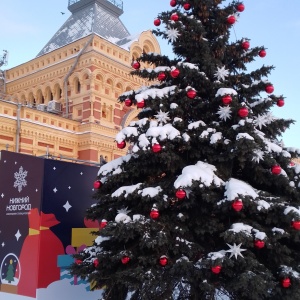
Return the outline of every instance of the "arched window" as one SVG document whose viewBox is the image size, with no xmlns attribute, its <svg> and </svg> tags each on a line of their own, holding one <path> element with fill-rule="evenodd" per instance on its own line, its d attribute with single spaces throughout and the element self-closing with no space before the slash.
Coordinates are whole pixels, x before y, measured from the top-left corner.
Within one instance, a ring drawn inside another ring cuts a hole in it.
<svg viewBox="0 0 300 300">
<path fill-rule="evenodd" d="M 54 96 L 54 100 L 58 100 L 62 97 L 61 96 L 62 91 L 59 84 L 57 83 L 56 85 L 55 83 L 53 95 Z"/>
<path fill-rule="evenodd" d="M 75 92 L 76 94 L 80 93 L 81 89 L 81 85 L 79 80 L 80 79 L 76 78 L 74 80 L 74 86 Z"/>
</svg>

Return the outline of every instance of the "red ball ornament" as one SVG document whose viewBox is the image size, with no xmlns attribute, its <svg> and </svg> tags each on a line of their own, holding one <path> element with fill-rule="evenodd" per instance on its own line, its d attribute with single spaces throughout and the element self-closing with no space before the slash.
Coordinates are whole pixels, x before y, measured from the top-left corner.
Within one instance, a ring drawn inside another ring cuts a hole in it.
<svg viewBox="0 0 300 300">
<path fill-rule="evenodd" d="M 232 15 L 227 18 L 227 23 L 231 25 L 233 25 L 236 21 L 236 20 L 235 16 Z"/>
<path fill-rule="evenodd" d="M 140 108 L 144 108 L 145 104 L 145 101 L 143 100 L 139 101 L 141 102 L 137 102 L 137 107 Z"/>
<path fill-rule="evenodd" d="M 99 189 L 102 185 L 102 184 L 100 180 L 98 180 L 94 181 L 94 185 L 93 183 L 94 189 Z"/>
<path fill-rule="evenodd" d="M 245 7 L 243 3 L 239 3 L 236 8 L 238 10 L 236 11 L 243 12 L 245 8 Z"/>
<path fill-rule="evenodd" d="M 224 105 L 229 105 L 232 101 L 232 97 L 229 95 L 225 95 L 227 96 L 222 97 L 222 101 Z"/>
<path fill-rule="evenodd" d="M 157 153 L 161 151 L 162 149 L 161 145 L 157 143 L 153 145 L 152 146 L 152 151 L 155 153 Z"/>
<path fill-rule="evenodd" d="M 180 72 L 179 70 L 175 68 L 176 69 L 173 69 L 170 73 L 171 77 L 176 78 L 179 76 Z"/>
<path fill-rule="evenodd" d="M 165 256 L 161 256 L 159 260 L 160 265 L 162 266 L 166 266 L 168 263 L 168 258 Z"/>
<path fill-rule="evenodd" d="M 130 261 L 130 257 L 126 256 L 123 256 L 121 260 L 122 264 L 126 264 Z"/>
<path fill-rule="evenodd" d="M 284 278 L 281 283 L 283 284 L 281 285 L 285 288 L 286 288 L 290 287 L 291 283 L 290 279 L 288 278 Z"/>
<path fill-rule="evenodd" d="M 278 107 L 280 107 L 284 106 L 285 102 L 284 104 L 284 99 L 278 99 L 277 104 Z"/>
<path fill-rule="evenodd" d="M 188 3 L 185 3 L 183 6 L 183 7 L 185 10 L 189 10 L 191 7 L 192 6 Z"/>
<path fill-rule="evenodd" d="M 292 224 L 293 228 L 297 230 L 300 230 L 300 221 L 293 221 Z"/>
<path fill-rule="evenodd" d="M 245 107 L 243 107 L 238 110 L 238 115 L 242 118 L 244 118 L 248 116 L 249 112 L 247 108 Z"/>
<path fill-rule="evenodd" d="M 261 51 L 260 49 L 259 56 L 263 58 L 264 57 L 266 56 L 266 52 L 263 48 Z"/>
<path fill-rule="evenodd" d="M 102 229 L 106 227 L 108 222 L 106 221 L 108 220 L 103 219 L 100 223 L 100 229 Z"/>
<path fill-rule="evenodd" d="M 191 89 L 187 91 L 187 97 L 191 99 L 194 99 L 195 98 L 197 94 L 195 90 Z"/>
<path fill-rule="evenodd" d="M 248 50 L 250 46 L 250 45 L 249 41 L 246 41 L 242 42 L 241 46 L 244 50 Z"/>
<path fill-rule="evenodd" d="M 130 107 L 132 104 L 132 100 L 128 98 L 124 101 L 124 102 L 127 107 Z"/>
<path fill-rule="evenodd" d="M 93 262 L 95 268 L 97 268 L 99 265 L 99 260 L 97 259 L 96 258 Z"/>
<path fill-rule="evenodd" d="M 237 212 L 242 210 L 243 206 L 243 202 L 242 201 L 238 199 L 239 200 L 235 200 L 232 204 L 232 208 L 236 211 L 237 211 Z"/>
<path fill-rule="evenodd" d="M 179 199 L 184 199 L 186 196 L 186 192 L 184 190 L 180 189 L 176 191 L 176 197 Z"/>
<path fill-rule="evenodd" d="M 124 141 L 119 142 L 121 143 L 117 143 L 117 148 L 122 149 L 124 149 L 126 146 L 126 142 Z"/>
<path fill-rule="evenodd" d="M 171 20 L 176 22 L 177 21 L 179 20 L 179 16 L 175 13 L 174 12 L 171 16 Z"/>
<path fill-rule="evenodd" d="M 281 172 L 281 167 L 279 165 L 275 165 L 273 166 L 272 166 L 271 170 L 272 174 L 277 175 L 279 175 Z"/>
<path fill-rule="evenodd" d="M 158 210 L 157 209 L 153 209 L 152 211 L 151 209 L 150 216 L 151 218 L 155 220 L 159 218 L 160 215 Z"/>
<path fill-rule="evenodd" d="M 265 244 L 265 242 L 261 240 L 255 240 L 254 243 L 255 247 L 259 249 L 260 249 L 264 248 Z"/>
<path fill-rule="evenodd" d="M 82 260 L 78 259 L 76 259 L 75 262 L 77 265 L 81 265 L 82 264 Z"/>
<path fill-rule="evenodd" d="M 270 94 L 273 93 L 274 89 L 273 85 L 268 85 L 265 87 L 265 91 Z"/>
<path fill-rule="evenodd" d="M 219 274 L 221 271 L 222 267 L 218 265 L 216 266 L 211 267 L 211 271 L 216 274 Z"/>
<path fill-rule="evenodd" d="M 158 75 L 158 77 L 157 77 L 159 81 L 164 81 L 166 78 L 166 74 L 164 72 L 160 72 Z"/>
<path fill-rule="evenodd" d="M 137 70 L 138 69 L 140 68 L 140 63 L 138 61 L 134 61 L 132 64 L 132 67 Z"/>
<path fill-rule="evenodd" d="M 154 22 L 155 27 L 156 26 L 160 26 L 161 22 L 161 20 L 159 19 L 155 19 Z"/>
<path fill-rule="evenodd" d="M 171 0 L 170 2 L 170 6 L 173 7 L 175 7 L 177 5 L 177 1 L 175 0 Z"/>
</svg>

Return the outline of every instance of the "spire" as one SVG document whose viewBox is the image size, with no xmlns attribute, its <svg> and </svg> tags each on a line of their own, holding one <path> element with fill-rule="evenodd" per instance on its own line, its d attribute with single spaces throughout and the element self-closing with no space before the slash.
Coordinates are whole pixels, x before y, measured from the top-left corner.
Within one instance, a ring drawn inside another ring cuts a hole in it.
<svg viewBox="0 0 300 300">
<path fill-rule="evenodd" d="M 113 42 L 115 42 L 131 35 L 118 17 L 123 13 L 123 0 L 69 0 L 68 10 L 73 14 L 68 19 L 50 40 L 38 54 L 37 57 L 43 55 L 94 33 L 95 34 Z"/>
</svg>

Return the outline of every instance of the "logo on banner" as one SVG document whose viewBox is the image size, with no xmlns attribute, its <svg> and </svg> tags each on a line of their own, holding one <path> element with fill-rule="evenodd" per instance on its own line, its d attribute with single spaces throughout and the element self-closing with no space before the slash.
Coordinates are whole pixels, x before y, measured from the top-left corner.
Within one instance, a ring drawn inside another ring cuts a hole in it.
<svg viewBox="0 0 300 300">
<path fill-rule="evenodd" d="M 27 181 L 25 179 L 27 175 L 28 171 L 23 171 L 23 167 L 22 166 L 19 168 L 19 172 L 15 172 L 14 175 L 15 180 L 14 185 L 14 187 L 18 189 L 19 192 L 21 192 L 23 187 L 27 186 Z"/>
</svg>

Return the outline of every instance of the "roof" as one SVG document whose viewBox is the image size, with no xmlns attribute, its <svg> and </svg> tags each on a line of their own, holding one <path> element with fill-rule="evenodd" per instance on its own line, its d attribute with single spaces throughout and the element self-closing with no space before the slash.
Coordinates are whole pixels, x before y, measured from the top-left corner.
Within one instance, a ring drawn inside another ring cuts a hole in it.
<svg viewBox="0 0 300 300">
<path fill-rule="evenodd" d="M 89 35 L 95 34 L 111 41 L 115 41 L 123 39 L 130 36 L 130 34 L 119 18 L 119 17 L 123 12 L 122 0 L 69 0 L 69 5 L 68 9 L 73 13 L 38 54 L 37 57 L 48 53 Z"/>
</svg>

